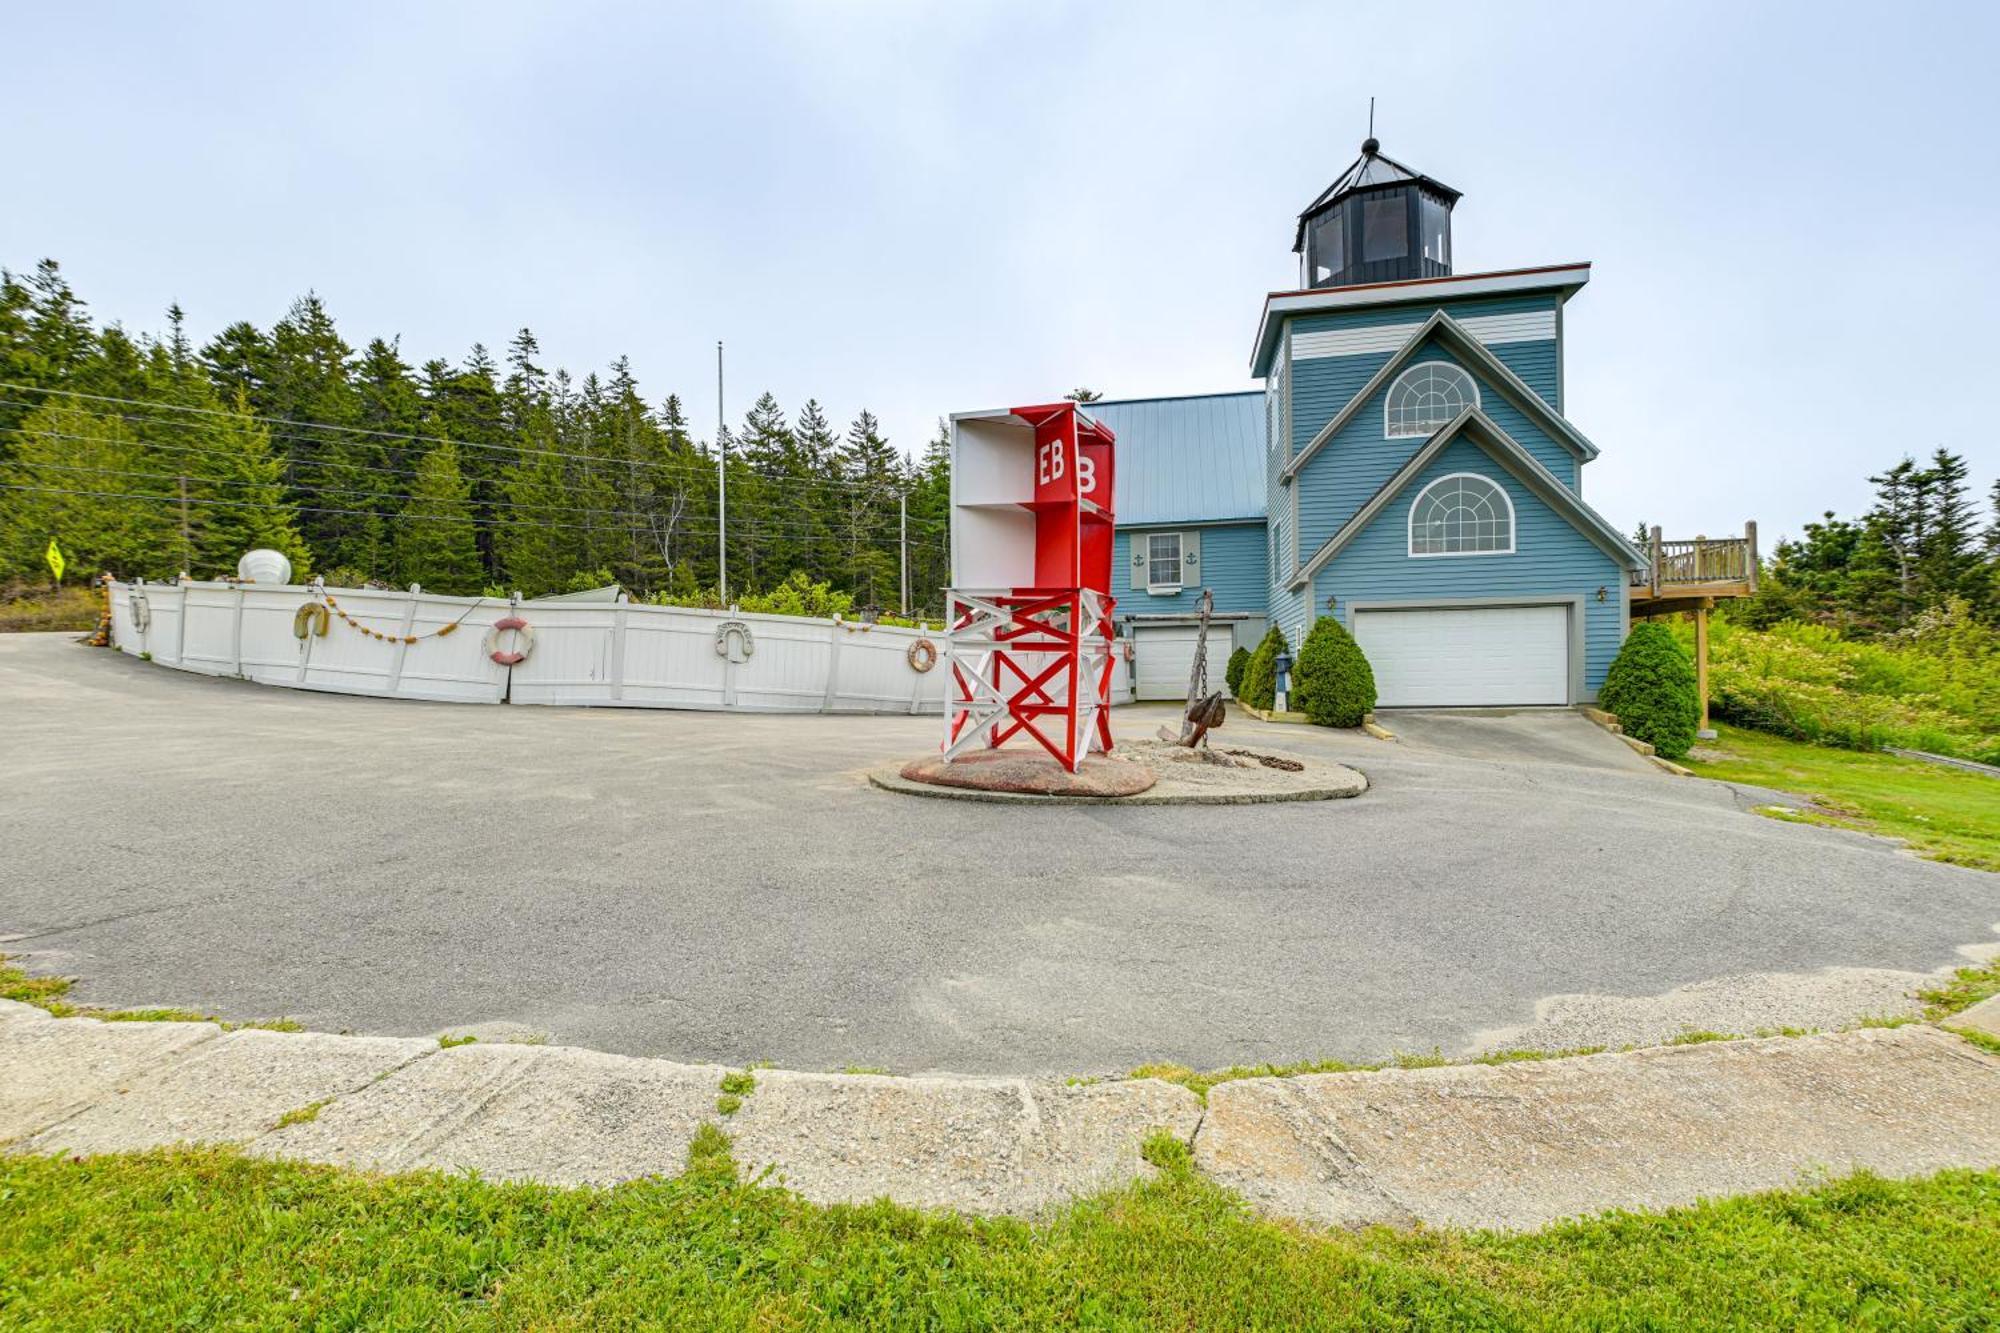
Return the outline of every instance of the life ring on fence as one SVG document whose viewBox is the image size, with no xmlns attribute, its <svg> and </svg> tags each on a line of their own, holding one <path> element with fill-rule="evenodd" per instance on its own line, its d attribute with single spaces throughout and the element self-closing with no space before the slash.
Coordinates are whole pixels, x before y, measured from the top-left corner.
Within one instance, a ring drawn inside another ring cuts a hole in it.
<svg viewBox="0 0 2000 1333">
<path fill-rule="evenodd" d="M 485 649 L 492 662 L 510 667 L 524 662 L 534 649 L 535 633 L 533 626 L 517 615 L 510 614 L 495 621 L 486 634 L 484 642 Z M 513 631 L 517 636 L 515 650 L 502 650 L 499 645 L 501 634 Z"/>
<path fill-rule="evenodd" d="M 748 623 L 737 620 L 724 621 L 716 629 L 714 647 L 717 655 L 728 658 L 730 654 L 729 641 L 731 634 L 740 635 L 742 660 L 747 661 L 754 655 L 756 645 L 754 635 Z"/>
<path fill-rule="evenodd" d="M 936 645 L 927 637 L 918 639 L 910 644 L 906 652 L 906 659 L 910 667 L 920 674 L 927 673 L 935 667 L 938 659 L 938 651 Z"/>
<path fill-rule="evenodd" d="M 129 599 L 129 614 L 135 629 L 142 632 L 149 629 L 151 619 L 149 601 L 143 593 L 134 592 Z"/>
<path fill-rule="evenodd" d="M 308 602 L 300 605 L 295 612 L 293 627 L 294 637 L 302 641 L 313 635 L 325 638 L 330 628 L 330 612 L 326 605 L 316 602 Z"/>
</svg>

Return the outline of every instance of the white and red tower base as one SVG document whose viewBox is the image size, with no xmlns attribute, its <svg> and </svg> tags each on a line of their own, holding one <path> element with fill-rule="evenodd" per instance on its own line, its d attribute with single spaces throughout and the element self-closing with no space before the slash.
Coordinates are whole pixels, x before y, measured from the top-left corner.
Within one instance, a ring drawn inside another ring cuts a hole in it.
<svg viewBox="0 0 2000 1333">
<path fill-rule="evenodd" d="M 974 749 L 998 748 L 1019 735 L 1033 740 L 1073 774 L 1089 753 L 1112 751 L 1109 706 L 1115 632 L 1110 582 L 1113 531 L 1114 435 L 1071 401 L 992 412 L 960 414 L 953 419 L 953 584 L 947 592 L 947 660 L 949 672 L 942 757 L 952 760 Z"/>
<path fill-rule="evenodd" d="M 1109 705 L 1113 660 L 1113 600 L 1088 587 L 1063 589 L 994 591 L 948 590 L 947 666 L 949 670 L 943 755 L 948 760 L 976 748 L 998 748 L 1019 734 L 1029 736 L 1072 773 L 1090 752 L 1109 754 L 1112 748 Z"/>
</svg>

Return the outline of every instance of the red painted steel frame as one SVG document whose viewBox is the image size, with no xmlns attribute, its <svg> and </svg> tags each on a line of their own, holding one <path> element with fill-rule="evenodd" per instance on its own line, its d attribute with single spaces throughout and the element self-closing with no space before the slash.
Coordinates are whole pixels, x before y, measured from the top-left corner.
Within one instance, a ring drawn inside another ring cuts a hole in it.
<svg viewBox="0 0 2000 1333">
<path fill-rule="evenodd" d="M 1115 435 L 1069 401 L 1010 409 L 1009 416 L 1033 429 L 1032 488 L 1021 506 L 1034 514 L 1033 584 L 1002 590 L 949 589 L 947 648 L 951 671 L 943 752 L 949 758 L 973 745 L 982 731 L 990 748 L 1025 733 L 1073 772 L 1091 749 L 1111 751 L 1109 703 L 1115 633 L 1111 592 Z"/>
<path fill-rule="evenodd" d="M 1026 734 L 1072 772 L 1092 747 L 1108 754 L 1112 747 L 1108 706 L 1112 671 L 1113 601 L 1088 588 L 1021 590 L 996 594 L 953 594 L 951 627 L 955 638 L 978 629 L 987 675 L 976 676 L 956 651 L 952 659 L 945 752 L 958 748 L 969 724 L 988 731 L 986 746 L 996 749 L 1018 734 Z M 1052 736 L 1046 726 L 1047 719 L 1057 719 L 1059 731 Z"/>
</svg>

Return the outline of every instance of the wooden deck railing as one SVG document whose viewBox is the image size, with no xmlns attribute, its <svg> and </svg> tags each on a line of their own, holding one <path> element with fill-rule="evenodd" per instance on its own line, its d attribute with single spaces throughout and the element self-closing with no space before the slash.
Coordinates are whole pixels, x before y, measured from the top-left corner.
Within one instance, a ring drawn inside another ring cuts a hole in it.
<svg viewBox="0 0 2000 1333">
<path fill-rule="evenodd" d="M 1653 528 L 1647 549 L 1648 565 L 1632 573 L 1633 586 L 1650 588 L 1655 597 L 1678 588 L 1740 585 L 1746 593 L 1756 591 L 1759 558 L 1755 522 L 1748 522 L 1743 536 L 1670 541 L 1663 540 L 1660 527 Z"/>
</svg>

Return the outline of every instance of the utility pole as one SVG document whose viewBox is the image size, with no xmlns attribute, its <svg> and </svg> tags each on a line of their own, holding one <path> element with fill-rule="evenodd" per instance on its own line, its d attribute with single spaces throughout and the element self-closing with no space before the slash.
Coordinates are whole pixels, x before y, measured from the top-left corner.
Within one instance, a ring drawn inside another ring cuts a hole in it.
<svg viewBox="0 0 2000 1333">
<path fill-rule="evenodd" d="M 906 619 L 910 611 L 909 586 L 909 556 L 907 526 L 907 492 L 899 493 L 899 554 L 900 576 L 900 615 Z"/>
<path fill-rule="evenodd" d="M 179 533 L 182 550 L 182 568 L 192 568 L 191 537 L 191 523 L 187 477 L 181 474 L 178 479 L 179 517 Z"/>
<path fill-rule="evenodd" d="M 718 504 L 718 588 L 721 600 L 726 607 L 728 599 L 726 532 L 726 431 L 724 403 L 723 341 L 717 340 L 717 394 Z"/>
</svg>

